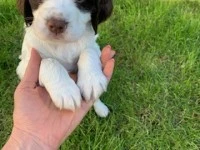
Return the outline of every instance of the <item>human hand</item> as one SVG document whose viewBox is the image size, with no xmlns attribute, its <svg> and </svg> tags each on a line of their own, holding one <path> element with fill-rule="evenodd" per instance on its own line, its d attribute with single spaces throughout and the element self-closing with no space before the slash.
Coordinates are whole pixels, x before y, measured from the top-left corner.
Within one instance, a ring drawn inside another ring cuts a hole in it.
<svg viewBox="0 0 200 150">
<path fill-rule="evenodd" d="M 4 147 L 4 149 L 9 149 L 16 148 L 16 146 L 20 146 L 23 149 L 56 149 L 59 147 L 66 137 L 68 137 L 72 132 L 78 125 L 89 110 L 93 104 L 91 100 L 89 103 L 82 101 L 81 107 L 74 112 L 67 110 L 61 110 L 56 107 L 55 106 L 46 90 L 42 87 L 38 85 L 38 78 L 39 70 L 41 59 L 36 51 L 32 49 L 31 57 L 25 74 L 23 79 L 18 86 L 15 92 L 14 99 L 14 108 L 13 121 L 14 123 L 12 133 L 8 142 Z M 103 72 L 109 81 L 111 78 L 114 66 L 114 59 L 112 58 L 115 54 L 115 53 L 110 46 L 105 46 L 102 51 L 101 60 L 103 68 Z M 76 75 L 70 76 L 76 81 Z M 13 148 L 13 142 L 15 146 Z"/>
</svg>

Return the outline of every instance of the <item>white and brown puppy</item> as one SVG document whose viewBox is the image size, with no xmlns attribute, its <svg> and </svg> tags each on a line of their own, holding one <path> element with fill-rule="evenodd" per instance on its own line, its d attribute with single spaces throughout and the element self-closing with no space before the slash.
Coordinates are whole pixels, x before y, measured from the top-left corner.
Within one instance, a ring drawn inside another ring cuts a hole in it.
<svg viewBox="0 0 200 150">
<path fill-rule="evenodd" d="M 102 117 L 106 117 L 109 112 L 108 108 L 101 102 L 99 98 L 102 93 L 106 90 L 108 82 L 104 74 L 103 75 L 100 59 L 100 49 L 96 41 L 96 33 L 98 24 L 106 20 L 111 15 L 112 9 L 112 0 L 29 0 L 28 2 L 32 10 L 33 16 L 28 20 L 32 19 L 31 25 L 26 28 L 22 49 L 20 57 L 21 60 L 17 68 L 17 73 L 21 80 L 23 77 L 30 58 L 31 49 L 33 48 L 37 49 L 42 59 L 40 68 L 39 79 L 40 85 L 44 86 L 49 93 L 54 103 L 58 108 L 74 110 L 79 107 L 83 96 L 85 100 L 95 100 L 94 107 L 97 114 Z M 24 10 L 26 4 L 26 0 L 18 0 L 18 6 L 22 13 L 26 13 Z M 78 77 L 77 84 L 70 78 L 69 73 L 72 72 L 76 72 L 78 70 Z"/>
</svg>

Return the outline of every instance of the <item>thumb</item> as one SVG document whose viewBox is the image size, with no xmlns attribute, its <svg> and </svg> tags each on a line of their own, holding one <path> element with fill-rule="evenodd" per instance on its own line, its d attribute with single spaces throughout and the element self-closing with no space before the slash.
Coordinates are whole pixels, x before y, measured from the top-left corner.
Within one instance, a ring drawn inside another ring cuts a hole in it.
<svg viewBox="0 0 200 150">
<path fill-rule="evenodd" d="M 41 60 L 41 58 L 37 51 L 34 49 L 32 49 L 31 52 L 31 54 L 29 62 L 24 75 L 23 82 L 29 82 L 36 83 L 38 80 L 39 76 L 39 72 Z"/>
</svg>

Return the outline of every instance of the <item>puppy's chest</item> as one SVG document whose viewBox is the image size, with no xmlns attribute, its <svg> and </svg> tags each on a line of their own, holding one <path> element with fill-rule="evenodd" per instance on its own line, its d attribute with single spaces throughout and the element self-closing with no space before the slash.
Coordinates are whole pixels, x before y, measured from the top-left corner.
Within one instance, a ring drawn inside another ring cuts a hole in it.
<svg viewBox="0 0 200 150">
<path fill-rule="evenodd" d="M 84 48 L 76 45 L 60 45 L 56 46 L 48 45 L 45 51 L 44 50 L 40 52 L 41 57 L 44 58 L 53 58 L 60 62 L 66 69 L 67 71 L 72 72 L 76 71 L 77 69 L 77 63 L 79 59 L 79 57 Z"/>
</svg>

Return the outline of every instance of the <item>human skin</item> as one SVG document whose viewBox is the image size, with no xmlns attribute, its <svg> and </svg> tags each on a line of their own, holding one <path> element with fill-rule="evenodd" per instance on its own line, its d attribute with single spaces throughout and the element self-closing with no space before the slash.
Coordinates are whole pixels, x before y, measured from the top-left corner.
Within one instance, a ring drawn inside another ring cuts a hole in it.
<svg viewBox="0 0 200 150">
<path fill-rule="evenodd" d="M 18 149 L 53 149 L 57 149 L 62 143 L 73 131 L 80 123 L 81 121 L 93 105 L 93 101 L 87 102 L 87 103 L 83 100 L 80 108 L 77 108 L 74 112 L 69 110 L 61 110 L 54 105 L 47 91 L 43 87 L 39 86 L 38 82 L 39 70 L 41 58 L 34 48 L 31 53 L 31 57 L 26 71 L 24 77 L 17 87 L 14 96 L 13 128 L 12 132 L 6 144 L 4 145 L 3 150 Z M 116 52 L 112 50 L 111 46 L 109 45 L 103 48 L 101 56 L 101 60 L 104 73 L 108 80 L 109 81 L 111 79 L 115 62 L 113 58 Z M 71 75 L 71 76 L 76 82 L 76 75 Z"/>
</svg>

